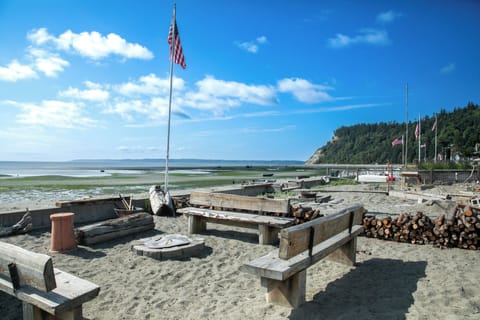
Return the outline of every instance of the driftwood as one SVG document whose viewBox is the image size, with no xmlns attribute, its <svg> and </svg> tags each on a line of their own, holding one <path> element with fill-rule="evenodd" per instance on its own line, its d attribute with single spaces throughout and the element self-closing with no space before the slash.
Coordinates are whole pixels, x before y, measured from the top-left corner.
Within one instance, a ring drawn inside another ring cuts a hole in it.
<svg viewBox="0 0 480 320">
<path fill-rule="evenodd" d="M 154 223 L 153 218 L 149 213 L 141 212 L 114 219 L 107 220 L 93 224 L 80 227 L 75 230 L 75 235 L 79 244 L 88 245 L 107 241 L 128 235 L 154 229 Z"/>
<path fill-rule="evenodd" d="M 0 237 L 3 236 L 25 233 L 29 232 L 32 228 L 32 220 L 31 215 L 28 208 L 27 208 L 25 213 L 21 220 L 12 226 L 10 227 L 0 227 Z"/>
<path fill-rule="evenodd" d="M 459 204 L 453 202 L 444 208 L 442 213 L 437 219 L 433 220 L 421 212 L 417 212 L 414 216 L 406 213 L 403 213 L 396 217 L 387 216 L 365 216 L 363 223 L 365 231 L 365 236 L 381 239 L 402 242 L 408 242 L 414 244 L 432 244 L 441 248 L 446 248 L 455 247 L 465 249 L 476 250 L 480 248 L 480 207 L 471 206 Z"/>
</svg>

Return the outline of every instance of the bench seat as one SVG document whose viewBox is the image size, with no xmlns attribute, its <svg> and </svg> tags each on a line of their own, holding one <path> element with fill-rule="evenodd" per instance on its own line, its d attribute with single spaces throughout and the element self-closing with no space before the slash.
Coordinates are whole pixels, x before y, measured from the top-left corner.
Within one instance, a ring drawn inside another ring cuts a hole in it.
<svg viewBox="0 0 480 320">
<path fill-rule="evenodd" d="M 82 304 L 98 296 L 100 289 L 98 285 L 55 268 L 54 271 L 57 287 L 49 292 L 42 291 L 29 286 L 23 286 L 15 291 L 10 280 L 0 277 L 0 290 L 1 290 L 23 301 L 24 305 L 24 314 L 27 310 L 25 304 L 28 304 L 45 311 L 50 314 L 58 316 L 61 319 L 82 319 L 73 317 L 66 316 L 71 313 L 81 313 Z M 37 319 L 35 316 L 31 319 Z"/>
<path fill-rule="evenodd" d="M 241 267 L 242 271 L 252 273 L 260 277 L 261 286 L 266 288 L 266 302 L 296 308 L 305 302 L 307 269 L 325 257 L 331 260 L 353 266 L 356 260 L 356 244 L 357 236 L 363 232 L 362 220 L 366 210 L 361 206 L 357 205 L 327 216 L 321 217 L 305 223 L 289 227 L 281 230 L 279 235 L 280 243 L 279 248 L 265 255 L 246 263 Z"/>
<path fill-rule="evenodd" d="M 215 223 L 247 228 L 259 229 L 259 244 L 272 244 L 279 240 L 277 236 L 279 230 L 290 226 L 294 224 L 294 218 L 289 218 L 247 213 L 218 210 L 190 207 L 186 208 L 179 209 L 176 211 L 188 217 L 188 229 L 189 233 L 193 234 L 202 232 L 206 230 L 206 222 Z"/>
<path fill-rule="evenodd" d="M 289 278 L 298 272 L 307 268 L 325 257 L 358 236 L 363 230 L 362 226 L 357 225 L 352 227 L 352 232 L 350 233 L 346 230 L 313 247 L 312 252 L 312 256 L 308 256 L 310 252 L 306 251 L 287 260 L 279 258 L 279 250 L 277 249 L 270 252 L 265 255 L 245 263 L 240 270 L 259 275 L 261 277 L 282 281 Z"/>
</svg>

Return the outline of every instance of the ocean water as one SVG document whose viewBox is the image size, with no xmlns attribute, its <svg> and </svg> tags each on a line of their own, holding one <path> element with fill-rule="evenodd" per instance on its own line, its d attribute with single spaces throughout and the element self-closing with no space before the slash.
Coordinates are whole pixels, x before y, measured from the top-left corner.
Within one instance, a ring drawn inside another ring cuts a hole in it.
<svg viewBox="0 0 480 320">
<path fill-rule="evenodd" d="M 165 166 L 165 160 L 161 159 L 126 159 L 124 160 L 79 160 L 60 162 L 17 161 L 0 161 L 0 176 L 17 177 L 52 176 L 79 177 L 98 177 L 109 176 L 116 173 L 137 175 L 150 173 L 153 171 L 163 171 Z M 303 165 L 302 161 L 290 161 L 280 160 L 276 161 L 218 160 L 185 159 L 169 159 L 169 171 L 173 173 L 205 174 L 209 172 L 201 169 L 210 168 L 258 166 L 270 166 Z"/>
</svg>

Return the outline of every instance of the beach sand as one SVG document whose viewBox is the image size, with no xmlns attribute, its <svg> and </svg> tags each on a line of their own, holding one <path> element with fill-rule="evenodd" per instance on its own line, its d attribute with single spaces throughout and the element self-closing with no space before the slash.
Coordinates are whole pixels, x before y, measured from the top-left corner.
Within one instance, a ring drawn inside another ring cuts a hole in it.
<svg viewBox="0 0 480 320">
<path fill-rule="evenodd" d="M 214 224 L 209 224 L 207 232 L 200 236 L 205 239 L 206 247 L 199 256 L 186 259 L 160 261 L 136 255 L 131 250 L 132 243 L 138 239 L 165 233 L 187 234 L 187 221 L 185 217 L 155 217 L 156 230 L 88 247 L 81 246 L 71 253 L 53 255 L 54 266 L 95 283 L 101 287 L 99 297 L 83 305 L 84 317 L 90 319 L 339 319 L 480 319 L 480 251 L 435 248 L 431 245 L 412 245 L 358 237 L 357 266 L 350 267 L 324 259 L 308 269 L 306 303 L 295 310 L 267 304 L 258 277 L 239 270 L 243 263 L 267 253 L 276 247 L 257 245 L 257 235 L 250 230 Z M 404 200 L 375 193 L 338 192 L 331 194 L 337 205 L 325 208 L 325 212 L 360 202 L 369 212 L 394 213 L 423 211 L 432 215 L 439 210 L 433 205 L 412 200 Z M 0 239 L 33 251 L 47 254 L 50 246 L 50 232 L 45 230 Z M 16 299 L 0 292 L 0 319 L 21 319 L 21 303 Z M 370 190 L 372 186 L 344 186 L 337 189 Z"/>
</svg>

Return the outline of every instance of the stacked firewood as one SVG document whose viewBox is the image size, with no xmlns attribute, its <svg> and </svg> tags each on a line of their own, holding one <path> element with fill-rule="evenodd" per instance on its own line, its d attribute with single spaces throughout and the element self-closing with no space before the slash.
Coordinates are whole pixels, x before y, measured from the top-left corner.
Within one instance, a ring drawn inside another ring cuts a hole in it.
<svg viewBox="0 0 480 320">
<path fill-rule="evenodd" d="M 455 209 L 441 215 L 436 221 L 433 230 L 434 233 L 437 238 L 436 244 L 441 247 L 457 247 L 465 249 L 477 250 L 480 246 L 480 208 L 459 204 Z"/>
<path fill-rule="evenodd" d="M 187 195 L 181 195 L 177 196 L 172 196 L 172 199 L 174 204 L 177 209 L 188 207 L 190 206 L 189 201 L 189 196 Z"/>
<path fill-rule="evenodd" d="M 407 213 L 403 213 L 393 218 L 390 216 L 378 217 L 366 215 L 363 221 L 364 231 L 365 236 L 370 237 L 401 242 L 408 242 L 414 244 L 432 244 L 441 248 L 454 247 L 473 250 L 477 250 L 480 246 L 480 208 L 455 204 L 446 209 L 436 220 L 432 220 L 421 212 L 418 212 L 413 216 Z"/>
<path fill-rule="evenodd" d="M 306 222 L 307 222 L 316 218 L 323 216 L 323 214 L 321 214 L 319 209 L 313 209 L 312 207 L 304 206 L 300 205 L 302 204 L 298 204 L 294 206 L 293 206 L 291 211 L 292 215 L 295 219 L 295 224 L 300 224 Z"/>
</svg>

